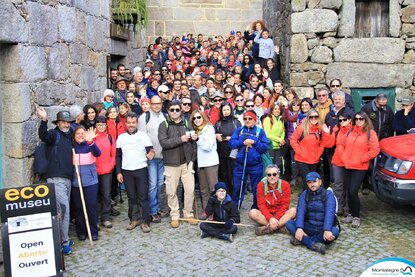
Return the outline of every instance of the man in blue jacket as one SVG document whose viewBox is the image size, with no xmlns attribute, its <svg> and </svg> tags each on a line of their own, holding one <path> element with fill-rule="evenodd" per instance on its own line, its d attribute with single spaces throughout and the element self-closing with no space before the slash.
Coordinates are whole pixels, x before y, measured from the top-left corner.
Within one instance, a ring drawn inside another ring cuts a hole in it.
<svg viewBox="0 0 415 277">
<path fill-rule="evenodd" d="M 300 196 L 297 207 L 297 215 L 296 220 L 291 220 L 287 222 L 286 227 L 293 236 L 290 241 L 292 245 L 298 245 L 302 244 L 314 251 L 324 254 L 326 249 L 325 245 L 329 244 L 339 236 L 340 230 L 335 225 L 336 199 L 331 189 L 326 190 L 321 185 L 322 183 L 320 175 L 316 172 L 311 172 L 306 175 L 306 180 L 308 187 Z"/>
<path fill-rule="evenodd" d="M 248 174 L 250 177 L 250 183 L 252 187 L 253 199 L 253 204 L 251 208 L 258 209 L 257 205 L 256 190 L 257 184 L 260 182 L 263 176 L 263 165 L 261 155 L 267 151 L 268 144 L 268 140 L 264 131 L 255 125 L 257 121 L 257 117 L 254 111 L 246 111 L 243 115 L 244 126 L 235 130 L 229 142 L 230 149 L 237 149 L 238 151 L 235 162 L 233 181 L 233 185 L 234 185 L 232 198 L 239 209 L 241 207 L 245 192 L 247 179 Z"/>
</svg>

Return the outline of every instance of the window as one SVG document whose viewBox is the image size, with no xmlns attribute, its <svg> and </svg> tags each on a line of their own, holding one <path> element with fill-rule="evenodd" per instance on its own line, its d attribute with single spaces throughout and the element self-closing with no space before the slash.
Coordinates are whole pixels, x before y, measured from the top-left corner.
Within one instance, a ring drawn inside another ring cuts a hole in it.
<svg viewBox="0 0 415 277">
<path fill-rule="evenodd" d="M 360 38 L 383 37 L 389 36 L 389 0 L 356 0 L 355 32 L 354 36 Z"/>
</svg>

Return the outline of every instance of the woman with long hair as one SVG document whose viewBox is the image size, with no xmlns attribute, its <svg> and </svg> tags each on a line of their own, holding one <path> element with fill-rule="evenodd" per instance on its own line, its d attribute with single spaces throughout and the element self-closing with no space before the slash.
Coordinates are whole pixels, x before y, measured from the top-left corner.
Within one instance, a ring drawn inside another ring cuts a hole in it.
<svg viewBox="0 0 415 277">
<path fill-rule="evenodd" d="M 352 227 L 356 228 L 360 227 L 360 200 L 358 196 L 358 192 L 360 187 L 369 167 L 370 161 L 379 154 L 380 148 L 377 133 L 373 130 L 373 126 L 370 119 L 366 113 L 362 111 L 355 114 L 351 131 L 346 134 L 346 138 L 338 145 L 339 151 L 343 152 L 341 158 L 346 168 L 344 184 L 347 189 L 347 196 L 350 214 L 344 219 L 344 222 L 352 224 Z"/>
<path fill-rule="evenodd" d="M 323 133 L 323 126 L 321 118 L 316 110 L 312 109 L 307 114 L 306 118 L 301 125 L 297 127 L 290 139 L 290 144 L 294 151 L 295 152 L 294 159 L 297 164 L 298 169 L 303 182 L 303 188 L 307 190 L 306 175 L 310 172 L 315 172 L 321 156 L 324 150 L 327 137 L 326 128 Z"/>
<path fill-rule="evenodd" d="M 131 92 L 127 92 L 126 97 L 127 104 L 129 105 L 131 111 L 135 113 L 139 116 L 143 113 L 143 111 L 141 107 L 137 101 L 134 93 L 130 91 Z"/>
<path fill-rule="evenodd" d="M 282 158 L 283 160 L 283 152 L 282 148 L 285 144 L 285 136 L 284 119 L 282 113 L 283 108 L 276 101 L 270 108 L 267 116 L 263 118 L 262 125 L 264 130 L 267 137 L 272 143 L 272 149 L 268 149 L 269 153 L 273 160 L 273 163 L 279 167 L 281 172 L 284 172 Z"/>
<path fill-rule="evenodd" d="M 271 92 L 271 98 L 269 102 L 269 106 L 273 105 L 273 103 L 277 101 L 280 95 L 283 95 L 283 92 L 284 86 L 281 80 L 278 80 L 273 83 L 273 89 Z"/>
<path fill-rule="evenodd" d="M 254 65 L 253 60 L 251 56 L 247 54 L 245 54 L 243 58 L 242 66 L 243 64 L 241 76 L 242 81 L 247 82 L 249 82 L 249 78 L 253 71 Z"/>
<path fill-rule="evenodd" d="M 235 104 L 234 99 L 236 92 L 234 86 L 230 84 L 227 84 L 224 88 L 224 95 L 226 99 L 225 101 L 231 104 L 232 108 L 235 108 Z"/>
<path fill-rule="evenodd" d="M 203 211 L 200 217 L 202 219 L 206 219 L 206 213 L 204 212 L 211 193 L 214 191 L 214 187 L 218 180 L 218 171 L 219 159 L 217 151 L 217 145 L 214 127 L 213 127 L 205 114 L 200 110 L 192 111 L 191 118 L 190 118 L 196 133 L 197 139 L 196 141 L 197 147 L 198 173 L 200 188 L 202 196 L 202 207 Z"/>
<path fill-rule="evenodd" d="M 120 123 L 122 123 L 125 127 L 126 120 L 126 116 L 130 111 L 131 113 L 131 109 L 128 103 L 122 102 L 117 104 L 119 113 L 118 116 Z"/>
<path fill-rule="evenodd" d="M 306 117 L 308 112 L 312 109 L 313 105 L 312 101 L 310 98 L 306 97 L 307 98 L 303 98 L 300 102 L 300 110 L 298 114 L 298 121 L 301 123 L 305 117 Z"/>
<path fill-rule="evenodd" d="M 290 177 L 290 184 L 294 186 L 297 182 L 297 179 L 299 174 L 297 165 L 294 159 L 294 151 L 290 144 L 291 137 L 295 130 L 299 125 L 298 118 L 298 114 L 300 110 L 300 99 L 295 99 L 289 104 L 288 108 L 284 108 L 283 116 L 286 124 L 286 142 L 287 148 L 285 153 L 286 169 L 286 175 Z"/>
<path fill-rule="evenodd" d="M 96 108 L 93 105 L 89 104 L 88 104 L 83 107 L 84 117 L 85 118 L 81 121 L 81 125 L 85 127 L 85 129 L 88 129 L 92 127 L 95 127 L 95 121 L 98 115 Z"/>
</svg>

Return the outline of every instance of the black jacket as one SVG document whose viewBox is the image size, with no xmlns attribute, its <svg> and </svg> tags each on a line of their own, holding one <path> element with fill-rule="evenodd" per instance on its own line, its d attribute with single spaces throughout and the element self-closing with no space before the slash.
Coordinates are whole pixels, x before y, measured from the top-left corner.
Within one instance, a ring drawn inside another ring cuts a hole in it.
<svg viewBox="0 0 415 277">
<path fill-rule="evenodd" d="M 48 131 L 47 128 L 47 121 L 41 121 L 38 132 L 39 138 L 49 146 L 53 146 L 56 140 L 58 131 L 60 133 L 60 137 L 56 152 L 51 151 L 51 155 L 54 157 L 49 157 L 49 162 L 46 177 L 49 178 L 57 177 L 66 178 L 72 180 L 74 170 L 72 160 L 72 136 L 71 131 L 64 133 L 57 127 Z"/>
<path fill-rule="evenodd" d="M 214 194 L 209 198 L 205 211 L 207 215 L 208 216 L 213 215 L 213 220 L 216 221 L 225 222 L 229 219 L 233 219 L 234 223 L 239 223 L 240 221 L 240 215 L 238 210 L 235 204 L 227 193 L 226 197 L 223 202 L 222 202 L 218 200 L 216 195 Z"/>
<path fill-rule="evenodd" d="M 375 103 L 376 99 L 375 99 L 370 102 L 364 105 L 361 110 L 365 112 L 371 120 L 373 124 L 374 130 L 378 134 L 379 141 L 384 138 L 388 137 L 393 136 L 393 130 L 392 126 L 394 115 L 393 110 L 387 105 L 381 109 L 378 108 Z"/>
<path fill-rule="evenodd" d="M 217 134 L 221 134 L 224 136 L 232 136 L 233 132 L 238 128 L 242 126 L 239 120 L 231 116 L 228 116 L 230 117 L 223 118 L 217 121 L 217 122 L 214 127 L 215 129 L 215 133 Z M 229 157 L 230 152 L 229 141 L 225 140 L 220 141 L 222 142 L 217 141 L 217 151 L 220 158 L 225 158 Z"/>
</svg>

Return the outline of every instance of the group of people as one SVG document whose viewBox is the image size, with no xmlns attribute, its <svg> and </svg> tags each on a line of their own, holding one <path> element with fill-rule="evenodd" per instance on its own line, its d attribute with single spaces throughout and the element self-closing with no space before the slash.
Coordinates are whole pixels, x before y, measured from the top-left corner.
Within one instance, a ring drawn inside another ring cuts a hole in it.
<svg viewBox="0 0 415 277">
<path fill-rule="evenodd" d="M 148 48 L 148 57 L 143 68 L 137 66 L 131 72 L 121 64 L 111 70 L 111 88 L 104 91 L 102 101 L 81 107 L 75 105 L 57 114 L 54 129 L 47 130 L 47 114 L 43 108 L 37 108 L 40 118 L 39 137 L 51 147 L 56 146 L 59 151 L 52 153 L 46 176 L 48 182 L 55 184 L 61 224 L 64 255 L 72 253 L 68 232 L 70 213 L 75 220 L 77 237 L 84 241 L 87 236 L 86 224 L 81 204 L 79 186 L 74 165 L 78 167 L 86 203 L 92 239 L 98 240 L 99 227 L 112 228 L 111 217 L 119 214 L 114 208 L 114 199 L 121 183 L 125 186 L 128 200 L 129 231 L 139 226 L 144 233 L 151 232 L 150 223 L 160 223 L 163 216 L 170 216 L 170 227 L 177 228 L 183 219 L 195 225 L 201 220 L 221 221 L 225 224 L 201 223 L 202 237 L 212 236 L 231 241 L 240 220 L 239 211 L 247 189 L 252 191 L 253 203 L 248 216 L 260 225 L 256 230 L 257 236 L 279 231 L 292 233 L 291 244 L 301 244 L 320 253 L 325 253 L 325 245 L 339 236 L 339 230 L 335 225 L 335 214 L 344 216 L 343 221 L 360 227 L 360 203 L 358 192 L 367 175 L 371 160 L 379 154 L 379 140 L 388 136 L 413 132 L 415 127 L 414 99 L 410 96 L 402 99 L 403 109 L 395 114 L 387 104 L 387 95 L 381 94 L 363 107 L 354 107 L 350 95 L 344 92 L 340 79 L 331 80 L 329 88 L 321 88 L 316 91 L 316 101 L 308 97 L 301 99 L 292 87 L 285 89 L 279 71 L 279 48 L 275 47 L 263 22 L 256 21 L 243 33 L 234 31 L 227 35 L 207 38 L 200 34 L 194 39 L 192 34 L 174 37 L 170 42 L 158 37 Z M 303 191 L 299 196 L 298 207 L 290 209 L 291 186 L 302 183 Z M 195 198 L 195 186 L 200 192 Z M 182 194 L 177 192 L 179 187 L 183 187 Z M 265 162 L 267 155 L 272 162 Z M 167 200 L 162 196 L 164 189 Z"/>
</svg>

